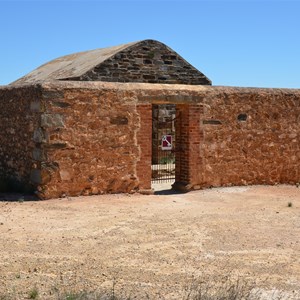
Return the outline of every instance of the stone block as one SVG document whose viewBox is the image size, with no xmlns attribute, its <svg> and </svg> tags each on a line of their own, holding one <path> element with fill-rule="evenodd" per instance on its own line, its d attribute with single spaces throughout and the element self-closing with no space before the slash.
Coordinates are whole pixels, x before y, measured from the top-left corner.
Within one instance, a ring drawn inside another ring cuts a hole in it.
<svg viewBox="0 0 300 300">
<path fill-rule="evenodd" d="M 39 112 L 41 108 L 40 103 L 40 101 L 32 101 L 30 104 L 30 110 L 35 112 Z"/>
<path fill-rule="evenodd" d="M 139 188 L 138 193 L 145 195 L 153 195 L 154 193 L 154 189 L 140 189 Z"/>
<path fill-rule="evenodd" d="M 71 106 L 69 103 L 61 101 L 54 101 L 52 102 L 55 107 L 63 108 L 67 108 Z"/>
<path fill-rule="evenodd" d="M 33 169 L 32 171 L 31 169 L 30 180 L 31 182 L 35 184 L 40 184 L 42 183 L 42 179 L 41 170 L 37 169 Z"/>
<path fill-rule="evenodd" d="M 69 171 L 65 170 L 60 170 L 59 173 L 60 177 L 62 181 L 70 181 L 72 177 Z"/>
<path fill-rule="evenodd" d="M 68 147 L 68 144 L 66 142 L 62 141 L 51 141 L 51 143 L 49 143 L 45 146 L 48 148 L 55 149 L 63 149 Z"/>
<path fill-rule="evenodd" d="M 33 141 L 37 143 L 41 143 L 45 142 L 45 134 L 42 128 L 38 128 L 34 131 L 33 136 Z"/>
<path fill-rule="evenodd" d="M 42 95 L 43 99 L 52 99 L 50 100 L 54 99 L 59 100 L 57 99 L 62 99 L 64 98 L 64 94 L 63 90 L 58 90 L 54 89 L 56 90 L 44 90 Z"/>
<path fill-rule="evenodd" d="M 111 124 L 122 125 L 127 125 L 128 123 L 128 118 L 124 116 L 116 116 L 118 117 L 114 117 L 110 118 L 110 122 Z"/>
<path fill-rule="evenodd" d="M 221 121 L 217 120 L 203 120 L 203 125 L 221 125 L 222 124 Z"/>
<path fill-rule="evenodd" d="M 42 149 L 36 148 L 34 150 L 33 148 L 32 156 L 33 160 L 39 161 L 43 161 L 45 159 L 44 152 Z"/>
<path fill-rule="evenodd" d="M 64 123 L 63 115 L 59 114 L 55 113 L 57 114 L 42 114 L 41 117 L 41 127 L 46 128 L 63 128 L 65 124 Z"/>
</svg>

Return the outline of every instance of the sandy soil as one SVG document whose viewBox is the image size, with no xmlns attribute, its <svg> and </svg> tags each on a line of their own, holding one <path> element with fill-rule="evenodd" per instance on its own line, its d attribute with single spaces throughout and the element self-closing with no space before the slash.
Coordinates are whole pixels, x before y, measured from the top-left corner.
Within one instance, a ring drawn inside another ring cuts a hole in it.
<svg viewBox="0 0 300 300">
<path fill-rule="evenodd" d="M 137 299 L 166 299 L 183 299 L 185 290 L 195 279 L 207 278 L 218 280 L 219 276 L 230 274 L 254 285 L 260 292 L 261 299 L 300 299 L 300 188 L 293 186 L 255 186 L 243 187 L 219 188 L 182 194 L 160 195 L 110 195 L 59 199 L 44 201 L 23 201 L 18 195 L 10 198 L 18 201 L 0 201 L 0 294 L 15 299 L 25 299 L 31 289 L 36 288 L 39 294 L 39 299 L 57 299 L 63 292 L 78 291 L 97 291 L 114 288 L 117 292 L 138 295 Z"/>
</svg>

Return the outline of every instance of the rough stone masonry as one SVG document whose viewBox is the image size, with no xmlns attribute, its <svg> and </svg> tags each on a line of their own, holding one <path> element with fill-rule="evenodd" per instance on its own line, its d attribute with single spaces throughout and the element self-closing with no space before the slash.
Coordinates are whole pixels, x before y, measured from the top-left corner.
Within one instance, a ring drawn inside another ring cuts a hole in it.
<svg viewBox="0 0 300 300">
<path fill-rule="evenodd" d="M 3 126 L 1 137 L 1 178 L 10 177 L 38 192 L 40 198 L 60 197 L 66 195 L 86 195 L 113 192 L 131 192 L 151 188 L 151 141 L 152 103 L 173 103 L 182 114 L 181 137 L 177 137 L 177 143 L 181 143 L 182 151 L 177 154 L 176 179 L 175 186 L 189 190 L 212 186 L 259 184 L 292 183 L 299 182 L 300 169 L 299 162 L 300 157 L 299 136 L 300 90 L 231 88 L 220 87 L 131 83 L 71 82 L 56 82 L 27 87 L 1 88 L 1 100 L 4 96 L 15 100 L 6 103 L 1 110 L 1 119 L 9 115 L 14 111 L 15 118 Z"/>
<path fill-rule="evenodd" d="M 172 104 L 180 118 L 176 125 L 176 146 L 180 151 L 175 152 L 176 178 L 173 187 L 187 191 L 206 187 L 257 184 L 300 183 L 300 90 L 290 89 L 268 89 L 221 87 L 210 86 L 211 81 L 167 47 L 155 41 L 143 41 L 106 49 L 101 49 L 72 55 L 55 60 L 30 73 L 9 86 L 0 87 L 0 190 L 6 190 L 34 192 L 42 199 L 57 197 L 108 193 L 145 191 L 151 189 L 152 131 L 152 110 L 160 104 Z"/>
</svg>

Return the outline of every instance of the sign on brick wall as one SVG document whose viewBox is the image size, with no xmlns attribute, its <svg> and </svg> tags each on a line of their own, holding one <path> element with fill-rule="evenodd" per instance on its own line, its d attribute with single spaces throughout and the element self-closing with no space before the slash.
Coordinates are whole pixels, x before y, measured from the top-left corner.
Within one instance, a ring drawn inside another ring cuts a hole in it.
<svg viewBox="0 0 300 300">
<path fill-rule="evenodd" d="M 163 150 L 172 150 L 172 135 L 163 135 L 162 138 L 161 142 L 162 141 L 161 145 L 162 149 Z"/>
</svg>

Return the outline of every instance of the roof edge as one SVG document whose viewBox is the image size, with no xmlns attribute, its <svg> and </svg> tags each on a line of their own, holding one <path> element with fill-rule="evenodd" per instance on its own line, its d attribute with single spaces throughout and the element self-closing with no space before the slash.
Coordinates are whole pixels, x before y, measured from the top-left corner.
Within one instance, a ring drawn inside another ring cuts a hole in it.
<svg viewBox="0 0 300 300">
<path fill-rule="evenodd" d="M 282 88 L 263 88 L 249 87 L 227 86 L 194 85 L 176 84 L 147 83 L 143 83 L 131 82 L 127 83 L 117 82 L 86 81 L 85 81 L 44 81 L 37 84 L 34 84 L 34 86 L 39 87 L 46 89 L 59 89 L 57 88 L 65 89 L 96 89 L 94 90 L 105 89 L 122 91 L 131 90 L 159 90 L 182 91 L 196 91 L 207 92 L 234 93 L 251 93 L 251 94 L 259 92 L 272 93 L 279 94 L 277 93 L 289 94 L 294 93 L 300 95 L 300 89 Z M 29 86 L 29 84 L 24 85 L 14 86 L 15 88 L 20 87 Z"/>
</svg>

